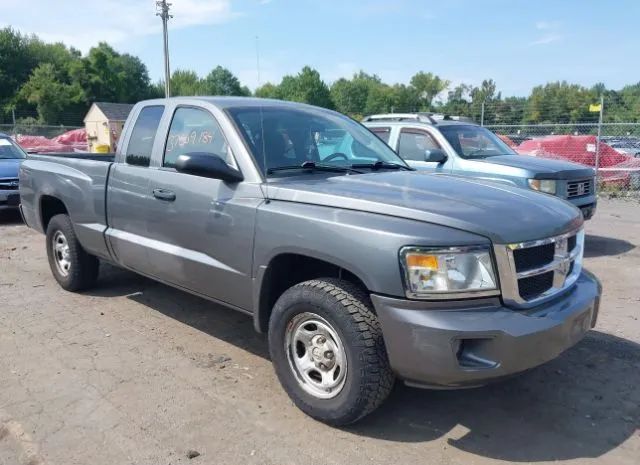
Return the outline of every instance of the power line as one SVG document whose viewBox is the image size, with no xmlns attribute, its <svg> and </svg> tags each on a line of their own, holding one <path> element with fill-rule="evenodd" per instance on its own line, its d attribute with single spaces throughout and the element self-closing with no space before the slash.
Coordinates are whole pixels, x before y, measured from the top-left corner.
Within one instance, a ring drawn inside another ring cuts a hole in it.
<svg viewBox="0 0 640 465">
<path fill-rule="evenodd" d="M 165 90 L 165 97 L 169 98 L 171 93 L 170 84 L 170 70 L 169 57 L 168 34 L 167 24 L 169 19 L 174 17 L 168 13 L 171 6 L 172 5 L 165 0 L 156 1 L 157 14 L 156 15 L 161 17 L 163 25 L 164 58 Z"/>
</svg>

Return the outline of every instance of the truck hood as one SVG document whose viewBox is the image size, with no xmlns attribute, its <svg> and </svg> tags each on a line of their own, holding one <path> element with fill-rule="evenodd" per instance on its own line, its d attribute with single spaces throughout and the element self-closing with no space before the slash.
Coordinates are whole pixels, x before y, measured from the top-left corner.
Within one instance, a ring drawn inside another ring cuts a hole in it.
<svg viewBox="0 0 640 465">
<path fill-rule="evenodd" d="M 20 164 L 24 160 L 20 159 L 0 159 L 0 178 L 17 178 Z"/>
<path fill-rule="evenodd" d="M 267 187 L 267 195 L 269 199 L 356 210 L 426 222 L 458 229 L 487 237 L 494 243 L 503 244 L 533 240 L 561 234 L 582 224 L 582 217 L 578 209 L 564 201 L 552 196 L 510 186 L 467 178 L 420 172 L 387 172 L 365 174 L 307 178 L 293 177 L 270 182 Z"/>
<path fill-rule="evenodd" d="M 503 156 L 495 156 L 477 160 L 475 162 L 487 164 L 494 164 L 516 168 L 521 170 L 525 170 L 530 173 L 529 177 L 536 179 L 559 179 L 566 180 L 591 177 L 595 176 L 594 170 L 579 164 L 560 160 L 544 159 L 526 155 L 505 155 Z"/>
</svg>

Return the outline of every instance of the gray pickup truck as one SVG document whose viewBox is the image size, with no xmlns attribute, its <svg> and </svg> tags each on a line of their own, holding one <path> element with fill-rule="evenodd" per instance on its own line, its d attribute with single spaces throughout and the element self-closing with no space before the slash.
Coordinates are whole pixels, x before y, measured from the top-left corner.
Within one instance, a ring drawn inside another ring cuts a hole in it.
<svg viewBox="0 0 640 465">
<path fill-rule="evenodd" d="M 118 151 L 110 161 L 98 156 L 30 156 L 20 167 L 21 212 L 27 225 L 46 234 L 46 249 L 53 276 L 65 290 L 81 291 L 97 280 L 100 260 L 109 262 L 250 315 L 257 331 L 268 333 L 269 352 L 280 382 L 297 406 L 312 417 L 334 425 L 352 423 L 374 410 L 390 393 L 396 377 L 415 387 L 454 388 L 482 385 L 540 365 L 575 344 L 596 322 L 601 291 L 598 281 L 582 268 L 584 237 L 581 211 L 559 198 L 500 184 L 415 171 L 366 128 L 341 114 L 307 105 L 262 99 L 200 97 L 144 101 L 135 106 L 125 126 Z"/>
<path fill-rule="evenodd" d="M 491 131 L 468 120 L 427 113 L 393 114 L 372 115 L 364 119 L 364 125 L 386 142 L 411 166 L 417 169 L 492 181 L 534 190 L 565 199 L 580 209 L 585 219 L 589 219 L 594 215 L 597 205 L 595 172 L 592 168 L 567 161 L 546 159 L 519 155 Z"/>
</svg>

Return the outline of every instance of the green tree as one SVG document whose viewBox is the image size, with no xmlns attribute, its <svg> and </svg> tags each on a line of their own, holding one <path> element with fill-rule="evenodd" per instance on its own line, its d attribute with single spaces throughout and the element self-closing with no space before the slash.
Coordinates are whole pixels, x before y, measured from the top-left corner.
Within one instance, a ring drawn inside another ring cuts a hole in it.
<svg viewBox="0 0 640 465">
<path fill-rule="evenodd" d="M 171 76 L 171 96 L 187 96 L 204 95 L 205 93 L 203 87 L 202 82 L 198 76 L 194 71 L 176 69 Z"/>
<path fill-rule="evenodd" d="M 246 96 L 251 94 L 246 87 L 243 87 L 237 77 L 227 69 L 217 65 L 203 80 L 202 85 L 203 94 L 208 95 L 235 96 Z"/>
<path fill-rule="evenodd" d="M 328 86 L 322 81 L 318 72 L 306 65 L 296 76 L 285 76 L 278 87 L 277 96 L 280 99 L 306 103 L 327 108 L 333 108 L 334 106 Z"/>
<path fill-rule="evenodd" d="M 449 85 L 450 81 L 443 79 L 436 75 L 430 72 L 426 73 L 421 71 L 415 74 L 411 79 L 410 83 L 415 89 L 418 95 L 420 107 L 424 110 L 431 110 L 434 97 L 446 89 Z"/>
<path fill-rule="evenodd" d="M 470 116 L 471 112 L 471 93 L 474 87 L 463 83 L 458 85 L 449 91 L 446 103 L 442 107 L 440 110 L 449 115 Z"/>
<path fill-rule="evenodd" d="M 381 79 L 375 75 L 370 75 L 361 70 L 360 72 L 353 75 L 352 79 L 341 78 L 332 84 L 331 89 L 331 97 L 336 109 L 343 113 L 356 116 L 360 116 L 365 113 L 368 99 L 372 89 L 382 85 Z"/>
<path fill-rule="evenodd" d="M 278 91 L 278 86 L 271 83 L 266 83 L 261 86 L 255 89 L 254 96 L 261 98 L 279 98 Z"/>
<path fill-rule="evenodd" d="M 72 96 L 72 89 L 70 85 L 63 83 L 59 81 L 55 67 L 49 63 L 44 63 L 36 68 L 31 75 L 29 79 L 23 86 L 20 91 L 21 96 L 28 102 L 36 105 L 37 110 L 40 122 L 44 124 L 56 124 L 60 123 L 60 115 L 67 105 Z"/>
<path fill-rule="evenodd" d="M 532 90 L 524 117 L 524 121 L 528 123 L 570 123 L 588 121 L 596 121 L 599 115 L 589 112 L 589 105 L 597 101 L 598 97 L 594 91 L 581 86 L 562 81 L 550 83 L 543 86 L 537 86 Z"/>
<path fill-rule="evenodd" d="M 85 92 L 85 100 L 89 103 L 96 101 L 105 101 L 125 103 L 133 103 L 150 96 L 151 88 L 147 67 L 137 58 L 127 54 L 121 54 L 117 52 L 107 43 L 101 42 L 95 47 L 91 48 L 87 56 L 78 64 L 74 64 L 70 71 L 72 80 L 78 83 Z"/>
<path fill-rule="evenodd" d="M 37 65 L 34 58 L 29 54 L 27 38 L 8 26 L 7 28 L 0 29 L 0 104 L 4 106 L 11 100 L 13 100 L 23 83 L 27 81 L 33 69 Z"/>
<path fill-rule="evenodd" d="M 473 87 L 470 93 L 471 99 L 470 116 L 480 123 L 482 116 L 482 107 L 484 102 L 485 109 L 484 122 L 486 124 L 492 124 L 495 119 L 494 103 L 498 100 L 500 100 L 500 94 L 495 95 L 497 87 L 495 83 L 491 78 L 487 80 L 483 80 L 480 86 Z"/>
</svg>

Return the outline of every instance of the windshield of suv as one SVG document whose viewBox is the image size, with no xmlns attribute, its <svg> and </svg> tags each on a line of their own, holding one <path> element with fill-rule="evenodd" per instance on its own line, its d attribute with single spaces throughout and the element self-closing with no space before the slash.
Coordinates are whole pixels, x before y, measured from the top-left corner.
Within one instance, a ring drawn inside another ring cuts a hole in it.
<svg viewBox="0 0 640 465">
<path fill-rule="evenodd" d="M 10 139 L 5 137 L 0 137 L 0 159 L 26 159 L 26 153 Z"/>
<path fill-rule="evenodd" d="M 493 156 L 506 155 L 516 155 L 516 153 L 496 135 L 492 132 L 480 126 L 464 125 L 451 125 L 438 126 L 441 132 L 460 157 L 468 159 L 479 158 L 485 158 Z"/>
<path fill-rule="evenodd" d="M 345 116 L 316 108 L 290 108 L 277 106 L 267 107 L 243 107 L 231 108 L 226 111 L 234 120 L 253 155 L 263 173 L 270 175 L 284 172 L 283 168 L 313 167 L 320 168 L 334 167 L 334 172 L 355 172 L 351 167 L 378 169 L 384 166 L 409 169 L 403 160 L 375 135 L 359 124 Z"/>
</svg>

